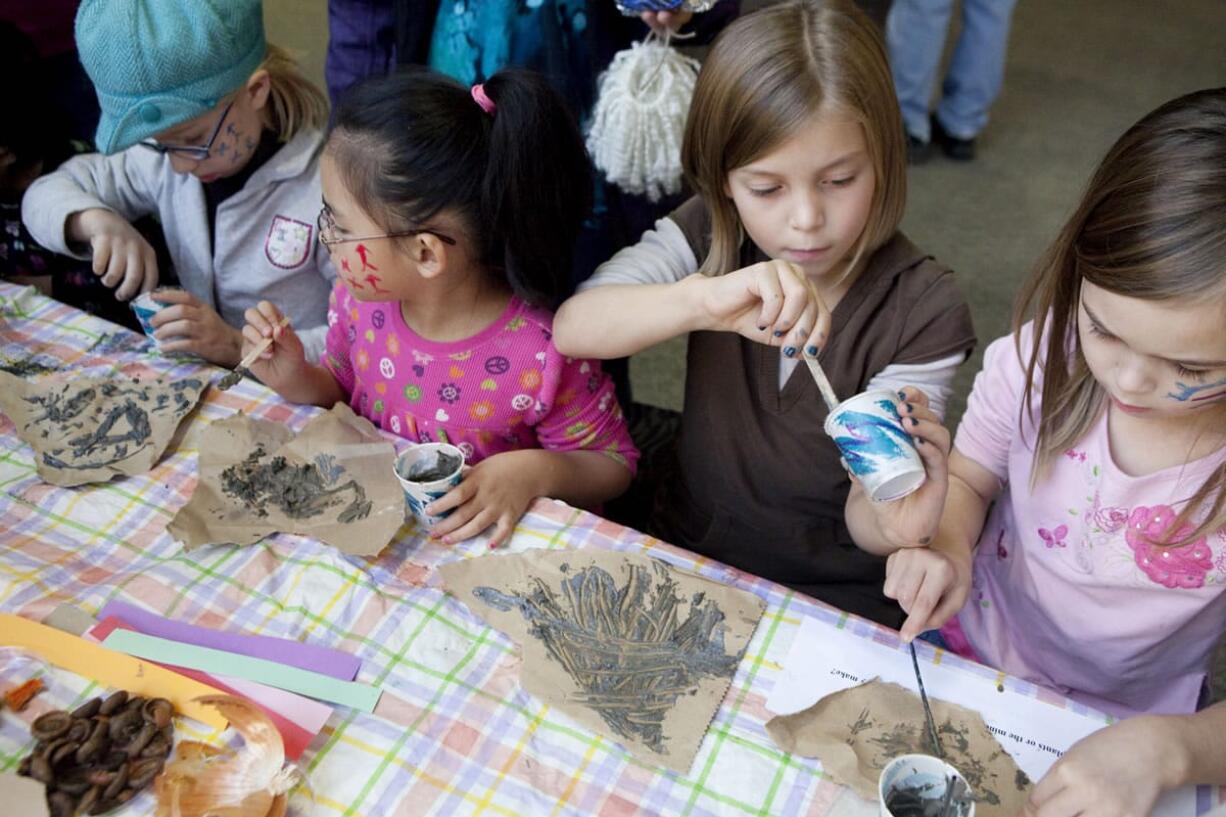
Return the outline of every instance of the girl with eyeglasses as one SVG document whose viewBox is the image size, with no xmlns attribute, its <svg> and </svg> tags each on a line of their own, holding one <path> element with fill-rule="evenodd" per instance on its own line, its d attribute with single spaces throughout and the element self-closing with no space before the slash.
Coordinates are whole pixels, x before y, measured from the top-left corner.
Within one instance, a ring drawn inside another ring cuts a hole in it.
<svg viewBox="0 0 1226 817">
<path fill-rule="evenodd" d="M 102 112 L 96 142 L 102 153 L 76 157 L 32 185 L 23 199 L 22 219 L 38 243 L 57 252 L 92 260 L 94 271 L 121 302 L 145 291 L 166 305 L 152 319 L 161 351 L 193 353 L 221 366 L 238 364 L 244 311 L 263 298 L 275 298 L 303 330 L 303 340 L 315 353 L 323 349 L 327 298 L 335 274 L 317 242 L 314 207 L 319 195 L 318 162 L 327 115 L 326 99 L 283 51 L 265 42 L 260 0 L 135 0 L 123 4 L 84 0 L 77 16 L 76 33 L 81 59 L 97 90 Z M 161 275 L 153 249 L 129 222 L 151 213 L 160 220 L 181 290 L 156 290 Z"/>
<path fill-rule="evenodd" d="M 276 341 L 251 368 L 254 374 L 289 401 L 327 406 L 343 400 L 376 425 L 413 442 L 447 442 L 459 447 L 474 466 L 458 487 L 426 509 L 431 515 L 454 511 L 430 532 L 448 544 L 475 536 L 492 526 L 491 547 L 503 541 L 532 500 L 543 495 L 590 507 L 615 497 L 628 486 L 637 457 L 610 379 L 595 362 L 566 357 L 552 344 L 552 309 L 567 287 L 574 243 L 591 202 L 590 173 L 581 136 L 562 98 L 536 73 L 504 71 L 471 88 L 429 71 L 408 70 L 362 83 L 343 98 L 320 163 L 323 204 L 318 220 L 320 237 L 339 272 L 328 313 L 327 349 L 321 360 L 309 354 L 293 327 L 281 328 L 283 310 L 267 301 L 248 311 L 244 336 L 247 350 L 271 336 Z"/>
</svg>

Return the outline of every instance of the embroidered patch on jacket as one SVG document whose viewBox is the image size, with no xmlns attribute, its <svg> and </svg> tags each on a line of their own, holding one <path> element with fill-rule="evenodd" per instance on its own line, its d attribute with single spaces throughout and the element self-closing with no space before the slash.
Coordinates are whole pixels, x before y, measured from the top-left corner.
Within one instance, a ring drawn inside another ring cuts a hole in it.
<svg viewBox="0 0 1226 817">
<path fill-rule="evenodd" d="M 279 268 L 290 269 L 302 265 L 308 258 L 312 249 L 313 225 L 280 215 L 275 215 L 265 242 L 265 254 L 269 261 Z"/>
</svg>

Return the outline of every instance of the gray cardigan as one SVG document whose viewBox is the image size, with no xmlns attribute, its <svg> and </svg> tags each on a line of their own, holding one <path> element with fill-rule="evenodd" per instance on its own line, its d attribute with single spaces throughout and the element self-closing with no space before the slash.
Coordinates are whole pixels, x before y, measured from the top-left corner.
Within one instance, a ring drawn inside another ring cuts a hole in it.
<svg viewBox="0 0 1226 817">
<path fill-rule="evenodd" d="M 250 177 L 243 189 L 221 203 L 216 212 L 215 246 L 211 242 L 203 186 L 194 176 L 174 172 L 167 157 L 137 145 L 111 156 L 88 154 L 71 159 L 55 171 L 35 181 L 22 200 L 22 219 L 34 238 L 46 248 L 84 260 L 90 257 L 89 248 L 65 242 L 65 223 L 70 214 L 89 208 L 108 208 L 130 221 L 144 215 L 155 214 L 162 223 L 173 265 L 184 288 L 217 310 L 227 324 L 241 329 L 245 310 L 261 300 L 269 300 L 290 316 L 306 347 L 308 360 L 317 361 L 324 347 L 328 297 L 336 274 L 325 250 L 316 240 L 316 220 L 322 202 L 317 163 L 325 140 L 321 132 L 308 129 L 284 145 Z"/>
</svg>

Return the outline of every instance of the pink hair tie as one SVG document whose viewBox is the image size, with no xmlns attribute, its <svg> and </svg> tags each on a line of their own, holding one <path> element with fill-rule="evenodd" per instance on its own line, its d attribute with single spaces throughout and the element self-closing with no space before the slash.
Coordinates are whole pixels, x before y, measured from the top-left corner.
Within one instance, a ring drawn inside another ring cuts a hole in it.
<svg viewBox="0 0 1226 817">
<path fill-rule="evenodd" d="M 483 84 L 476 84 L 471 87 L 471 95 L 473 99 L 482 109 L 488 116 L 494 116 L 496 109 L 496 104 L 488 96 L 485 92 Z"/>
</svg>

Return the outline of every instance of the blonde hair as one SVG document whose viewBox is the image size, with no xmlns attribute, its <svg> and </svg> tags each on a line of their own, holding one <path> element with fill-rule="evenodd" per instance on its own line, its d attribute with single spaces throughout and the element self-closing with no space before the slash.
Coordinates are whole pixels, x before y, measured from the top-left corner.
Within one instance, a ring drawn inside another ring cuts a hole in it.
<svg viewBox="0 0 1226 817">
<path fill-rule="evenodd" d="M 716 41 L 699 74 L 683 142 L 682 161 L 687 183 L 701 196 L 711 215 L 712 239 L 710 250 L 699 271 L 707 275 L 721 275 L 736 269 L 744 232 L 734 204 L 724 193 L 729 172 L 754 161 L 784 143 L 820 109 L 834 108 L 861 123 L 876 179 L 869 217 L 846 270 L 850 272 L 895 232 L 904 212 L 906 189 L 906 159 L 903 129 L 886 52 L 876 25 L 846 0 L 787 0 L 737 19 Z"/>
<path fill-rule="evenodd" d="M 289 142 L 302 130 L 308 128 L 323 130 L 326 126 L 328 118 L 328 102 L 323 92 L 303 74 L 297 63 L 287 51 L 277 46 L 269 44 L 263 61 L 257 70 L 267 71 L 270 78 L 270 93 L 266 107 L 268 118 L 267 127 L 277 133 L 280 142 Z"/>
<path fill-rule="evenodd" d="M 1162 105 L 1131 127 L 1112 147 L 1094 173 L 1080 203 L 1019 294 L 1013 317 L 1013 332 L 1019 358 L 1026 362 L 1026 383 L 1021 418 L 1033 417 L 1037 374 L 1042 369 L 1041 402 L 1031 479 L 1032 487 L 1058 457 L 1084 437 L 1105 410 L 1108 398 L 1088 367 L 1078 341 L 1077 324 L 1082 280 L 1119 295 L 1153 301 L 1214 298 L 1226 300 L 1226 87 L 1187 95 Z M 1226 525 L 1226 463 L 1199 488 L 1168 529 L 1165 544 L 1195 516 L 1208 509 L 1203 521 L 1175 544 L 1185 544 Z M 1030 350 L 1021 350 L 1020 329 L 1032 319 L 1034 331 Z"/>
</svg>

